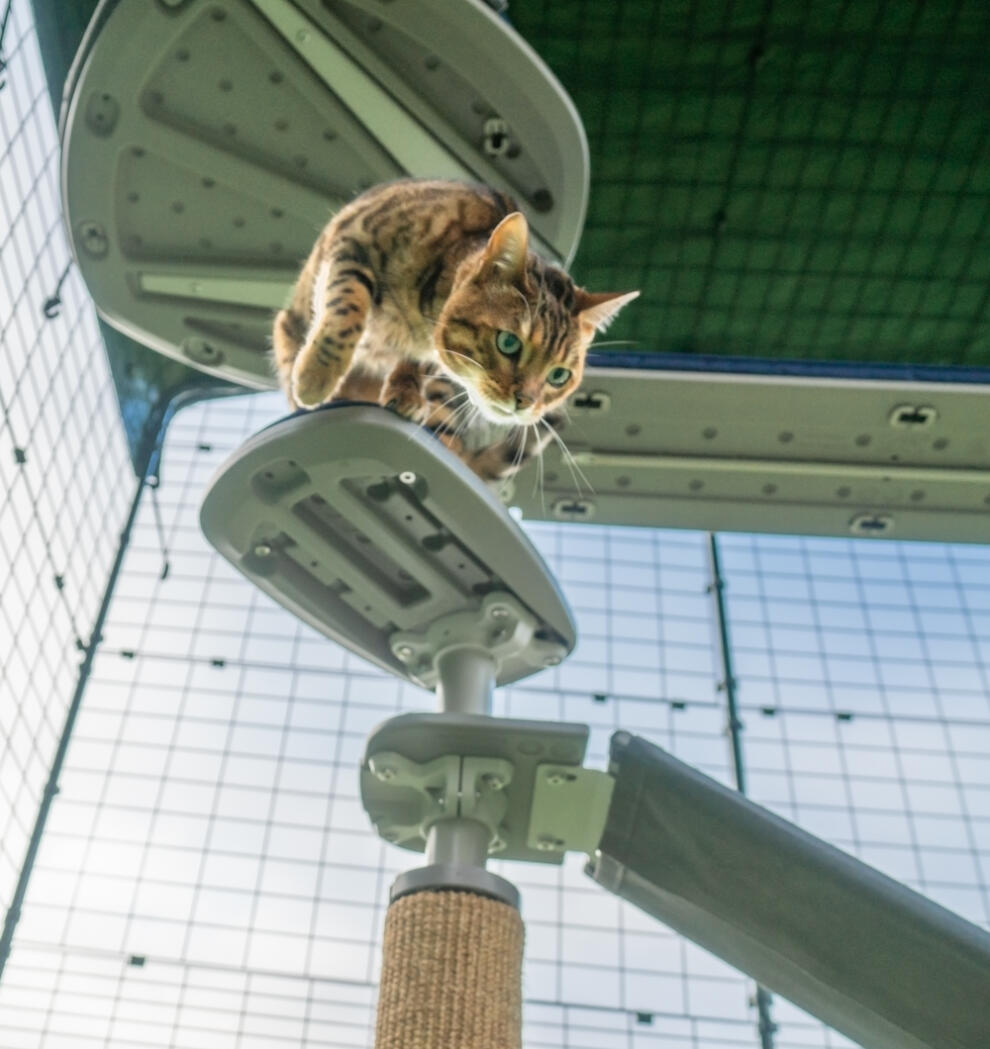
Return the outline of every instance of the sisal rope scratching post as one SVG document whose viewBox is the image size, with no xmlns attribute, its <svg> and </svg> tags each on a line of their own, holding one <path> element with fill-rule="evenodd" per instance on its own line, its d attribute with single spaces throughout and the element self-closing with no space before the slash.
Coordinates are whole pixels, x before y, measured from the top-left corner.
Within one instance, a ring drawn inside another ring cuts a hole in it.
<svg viewBox="0 0 990 1049">
<path fill-rule="evenodd" d="M 375 1049 L 521 1049 L 521 974 L 524 929 L 516 907 L 469 891 L 420 891 L 397 899 L 389 907 L 386 918 L 375 1044 Z"/>
</svg>

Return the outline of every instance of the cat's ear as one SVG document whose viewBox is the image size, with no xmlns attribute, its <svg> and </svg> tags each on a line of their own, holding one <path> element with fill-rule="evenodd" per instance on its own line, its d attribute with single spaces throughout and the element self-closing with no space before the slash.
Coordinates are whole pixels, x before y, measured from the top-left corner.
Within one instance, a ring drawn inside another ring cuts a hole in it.
<svg viewBox="0 0 990 1049">
<path fill-rule="evenodd" d="M 524 215 L 518 211 L 504 217 L 491 233 L 483 254 L 482 273 L 495 277 L 510 283 L 520 283 L 525 279 L 528 244 L 528 225 Z"/>
<path fill-rule="evenodd" d="M 639 290 L 628 293 L 591 293 L 581 288 L 577 288 L 574 312 L 582 323 L 603 332 L 624 305 L 639 296 Z"/>
</svg>

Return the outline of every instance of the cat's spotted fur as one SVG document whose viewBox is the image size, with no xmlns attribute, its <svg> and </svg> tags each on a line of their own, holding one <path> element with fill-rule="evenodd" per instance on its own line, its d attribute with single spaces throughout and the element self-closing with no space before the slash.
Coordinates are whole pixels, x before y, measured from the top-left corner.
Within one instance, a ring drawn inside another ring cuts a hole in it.
<svg viewBox="0 0 990 1049">
<path fill-rule="evenodd" d="M 588 343 L 624 303 L 638 294 L 591 294 L 576 286 L 566 273 L 528 251 L 527 222 L 510 198 L 487 187 L 432 180 L 405 180 L 372 188 L 344 207 L 322 231 L 298 279 L 290 304 L 276 315 L 273 336 L 274 362 L 292 407 L 313 408 L 332 399 L 373 400 L 431 428 L 485 480 L 504 480 L 540 451 L 560 425 L 562 405 L 580 383 Z M 465 433 L 482 420 L 495 426 L 495 436 L 479 448 L 465 442 Z"/>
</svg>

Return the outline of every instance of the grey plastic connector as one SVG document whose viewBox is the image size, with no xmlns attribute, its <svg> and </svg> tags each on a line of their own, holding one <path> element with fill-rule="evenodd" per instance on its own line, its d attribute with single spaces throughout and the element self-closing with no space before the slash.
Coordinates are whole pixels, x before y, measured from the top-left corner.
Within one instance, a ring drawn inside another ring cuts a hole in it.
<svg viewBox="0 0 990 1049">
<path fill-rule="evenodd" d="M 513 662 L 522 655 L 548 666 L 559 664 L 567 653 L 567 648 L 555 639 L 541 640 L 535 636 L 540 624 L 536 616 L 508 591 L 497 591 L 485 595 L 478 609 L 457 612 L 434 620 L 422 629 L 397 631 L 389 638 L 392 651 L 398 660 L 411 668 L 419 681 L 436 682 L 440 710 L 462 713 L 488 713 L 491 694 L 499 668 Z"/>
<path fill-rule="evenodd" d="M 531 848 L 551 852 L 579 851 L 591 854 L 597 849 L 603 833 L 615 783 L 609 774 L 601 771 L 569 766 L 541 765 L 535 777 L 527 843 Z"/>
<path fill-rule="evenodd" d="M 390 903 L 403 896 L 423 891 L 453 890 L 471 892 L 499 900 L 518 910 L 520 899 L 518 889 L 510 882 L 481 868 L 468 865 L 441 863 L 405 872 L 399 875 L 393 883 L 390 893 Z"/>
<path fill-rule="evenodd" d="M 411 842 L 438 842 L 432 830 L 439 821 L 457 822 L 468 820 L 487 831 L 483 849 L 470 847 L 471 854 L 481 852 L 481 863 L 489 852 L 500 851 L 506 844 L 498 832 L 507 808 L 507 799 L 503 791 L 513 778 L 514 768 L 510 761 L 494 757 L 467 757 L 451 754 L 423 763 L 412 761 L 395 752 L 381 751 L 368 758 L 367 766 L 374 779 L 387 786 L 395 802 L 381 811 L 376 826 L 380 835 L 394 844 L 404 845 Z M 449 841 L 449 835 L 442 832 L 439 841 Z"/>
</svg>

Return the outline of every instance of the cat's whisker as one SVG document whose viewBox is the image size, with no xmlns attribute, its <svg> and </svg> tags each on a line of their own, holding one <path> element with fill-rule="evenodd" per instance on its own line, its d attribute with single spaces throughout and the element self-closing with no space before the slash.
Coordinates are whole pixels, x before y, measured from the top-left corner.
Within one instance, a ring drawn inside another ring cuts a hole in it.
<svg viewBox="0 0 990 1049">
<path fill-rule="evenodd" d="M 453 402 L 462 397 L 466 400 L 466 396 L 462 390 L 454 390 L 456 391 L 431 409 L 432 412 L 440 412 L 447 408 Z M 464 403 L 463 401 L 461 405 L 457 405 L 451 409 L 451 418 Z"/>
<path fill-rule="evenodd" d="M 513 474 L 518 471 L 522 463 L 527 443 L 529 425 L 528 424 L 520 430 L 517 439 L 517 445 L 511 466 Z"/>
<path fill-rule="evenodd" d="M 467 415 L 463 422 L 462 431 L 465 435 L 467 433 L 481 416 L 481 412 L 480 408 L 472 403 L 471 406 L 471 410 Z"/>
<path fill-rule="evenodd" d="M 606 341 L 596 341 L 588 345 L 588 350 L 609 346 L 629 345 L 634 346 L 642 344 L 642 340 L 608 340 Z"/>
<path fill-rule="evenodd" d="M 538 445 L 537 454 L 537 476 L 542 513 L 546 517 L 545 461 L 543 457 L 545 445 Z M 539 443 L 539 434 L 536 426 L 534 423 L 534 439 Z"/>
<path fill-rule="evenodd" d="M 472 424 L 477 414 L 478 409 L 468 398 L 463 404 L 459 405 L 452 414 L 451 419 L 454 425 L 451 431 L 453 437 L 460 437 L 462 433 L 466 433 Z"/>
<path fill-rule="evenodd" d="M 444 352 L 452 356 L 462 359 L 483 370 L 484 370 L 484 366 L 478 361 L 462 353 L 445 348 Z"/>
<path fill-rule="evenodd" d="M 586 484 L 590 495 L 594 493 L 593 487 L 577 463 L 561 437 L 546 420 L 542 420 L 545 424 L 547 429 L 560 448 L 562 456 L 572 475 L 578 495 L 582 494 L 581 480 Z"/>
</svg>

